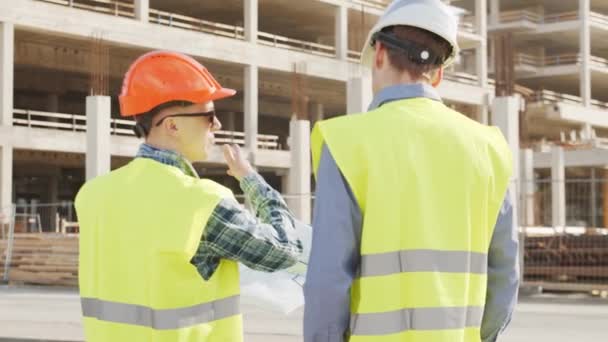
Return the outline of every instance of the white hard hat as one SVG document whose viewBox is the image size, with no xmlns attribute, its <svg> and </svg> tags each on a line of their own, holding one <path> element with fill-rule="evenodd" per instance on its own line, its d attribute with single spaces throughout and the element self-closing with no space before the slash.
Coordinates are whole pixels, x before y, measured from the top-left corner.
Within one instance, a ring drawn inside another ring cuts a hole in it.
<svg viewBox="0 0 608 342">
<path fill-rule="evenodd" d="M 369 33 L 362 51 L 361 62 L 363 65 L 371 67 L 374 53 L 374 49 L 371 45 L 372 36 L 376 33 L 387 27 L 401 25 L 414 27 L 426 30 L 431 32 L 446 40 L 452 47 L 452 52 L 442 65 L 447 66 L 452 63 L 458 53 L 458 45 L 457 41 L 458 27 L 458 19 L 449 6 L 438 0 L 395 0 L 387 8 L 376 24 Z"/>
</svg>

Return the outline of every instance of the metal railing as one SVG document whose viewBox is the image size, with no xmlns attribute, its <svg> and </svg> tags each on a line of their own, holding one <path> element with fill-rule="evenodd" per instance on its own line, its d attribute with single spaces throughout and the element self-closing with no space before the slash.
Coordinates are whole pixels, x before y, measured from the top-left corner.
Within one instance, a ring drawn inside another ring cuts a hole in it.
<svg viewBox="0 0 608 342">
<path fill-rule="evenodd" d="M 361 6 L 379 9 L 384 10 L 391 2 L 391 0 L 348 0 L 348 2 Z"/>
<path fill-rule="evenodd" d="M 459 27 L 460 31 L 471 33 L 477 33 L 477 28 L 476 28 L 474 23 L 475 17 L 473 16 L 461 16 L 459 22 Z"/>
<path fill-rule="evenodd" d="M 528 10 L 512 10 L 510 11 L 503 11 L 500 15 L 500 23 L 508 23 L 520 21 L 527 21 L 536 24 L 547 24 L 574 21 L 579 20 L 579 11 L 572 11 L 545 15 Z M 603 25 L 608 25 L 608 16 L 597 12 L 590 12 L 590 19 L 592 23 Z"/>
<path fill-rule="evenodd" d="M 218 23 L 178 14 L 152 9 L 150 11 L 150 22 L 152 23 L 212 34 L 241 40 L 244 39 L 244 30 L 242 27 Z M 258 42 L 264 45 L 305 52 L 328 57 L 335 57 L 335 47 L 297 39 L 289 38 L 284 36 L 258 31 Z"/>
<path fill-rule="evenodd" d="M 456 71 L 450 71 L 446 70 L 444 73 L 444 79 L 452 81 L 463 84 L 476 85 L 478 84 L 479 80 L 477 76 L 468 73 Z"/>
<path fill-rule="evenodd" d="M 134 4 L 115 0 L 37 0 L 41 1 L 74 8 L 81 9 L 106 14 L 130 18 L 134 18 Z"/>
<path fill-rule="evenodd" d="M 270 33 L 258 32 L 258 43 L 265 45 L 310 53 L 327 57 L 334 57 L 336 54 L 336 49 L 332 46 L 321 44 L 285 37 Z"/>
<path fill-rule="evenodd" d="M 519 21 L 529 21 L 535 23 L 542 23 L 543 19 L 543 16 L 537 13 L 527 10 L 514 10 L 510 11 L 505 11 L 501 12 L 499 18 L 501 23 L 507 23 Z"/>
<path fill-rule="evenodd" d="M 523 65 L 535 67 L 557 66 L 564 65 L 579 65 L 583 63 L 583 57 L 579 54 L 566 54 L 552 55 L 544 57 L 523 53 L 516 53 L 514 57 L 514 63 L 517 65 Z M 608 68 L 608 59 L 591 55 L 590 62 L 592 66 L 600 68 Z"/>
<path fill-rule="evenodd" d="M 242 27 L 218 23 L 178 14 L 154 9 L 150 9 L 150 13 L 149 20 L 151 23 L 180 28 L 194 31 L 203 32 L 216 35 L 238 39 L 244 39 L 244 30 Z"/>
<path fill-rule="evenodd" d="M 17 126 L 21 126 L 37 128 L 54 129 L 78 132 L 85 132 L 87 119 L 85 115 L 46 112 L 21 109 L 14 109 L 13 124 Z M 110 131 L 112 135 L 135 136 L 133 129 L 135 122 L 130 120 L 112 118 Z M 243 132 L 223 131 L 217 131 L 215 141 L 220 144 L 229 143 L 233 143 L 245 146 L 245 135 Z M 258 147 L 262 149 L 280 149 L 279 136 L 275 135 L 258 134 Z"/>
<path fill-rule="evenodd" d="M 533 93 L 532 95 L 528 97 L 528 101 L 532 103 L 541 103 L 545 104 L 562 103 L 567 103 L 577 105 L 584 105 L 581 97 L 573 95 L 560 93 L 548 90 L 540 90 Z M 592 99 L 590 104 L 594 107 L 601 109 L 608 109 L 608 103 L 593 99 Z"/>
<path fill-rule="evenodd" d="M 149 22 L 156 24 L 216 35 L 240 40 L 244 39 L 244 27 L 219 23 L 156 9 L 149 9 Z M 259 31 L 257 39 L 259 44 L 270 46 L 328 57 L 336 57 L 336 50 L 334 46 L 307 41 Z M 134 4 L 113 0 L 37 0 L 45 2 L 101 13 L 130 18 L 134 18 Z M 471 16 L 464 16 L 460 22 L 460 30 L 467 32 L 474 33 L 476 30 Z M 351 0 L 352 3 L 383 9 L 389 4 L 383 1 L 363 0 Z M 357 51 L 349 51 L 349 56 L 351 60 L 356 58 Z"/>
<path fill-rule="evenodd" d="M 520 197 L 520 212 L 521 232 L 524 236 L 524 285 L 532 285 L 556 290 L 583 291 L 604 290 L 608 289 L 608 211 L 608 201 L 605 197 L 608 183 L 607 179 L 590 179 L 583 178 L 562 180 L 541 179 L 533 181 L 533 193 Z M 556 184 L 565 186 L 566 194 L 566 226 L 557 226 L 552 222 L 552 186 Z"/>
</svg>

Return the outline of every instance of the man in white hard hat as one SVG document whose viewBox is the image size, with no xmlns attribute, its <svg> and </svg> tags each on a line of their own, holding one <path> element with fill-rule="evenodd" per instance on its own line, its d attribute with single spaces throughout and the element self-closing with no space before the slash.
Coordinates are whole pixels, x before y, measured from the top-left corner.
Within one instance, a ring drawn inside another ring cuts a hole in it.
<svg viewBox="0 0 608 342">
<path fill-rule="evenodd" d="M 367 113 L 345 116 L 318 123 L 312 133 L 313 164 L 317 179 L 312 248 L 305 290 L 304 341 L 431 341 L 435 342 L 494 341 L 508 323 L 516 301 L 519 277 L 517 258 L 518 244 L 511 205 L 506 194 L 512 167 L 511 152 L 498 128 L 485 126 L 445 106 L 435 89 L 441 81 L 444 67 L 457 56 L 457 21 L 450 9 L 439 0 L 398 0 L 391 4 L 370 33 L 363 51 L 362 63 L 372 68 L 374 99 Z"/>
</svg>

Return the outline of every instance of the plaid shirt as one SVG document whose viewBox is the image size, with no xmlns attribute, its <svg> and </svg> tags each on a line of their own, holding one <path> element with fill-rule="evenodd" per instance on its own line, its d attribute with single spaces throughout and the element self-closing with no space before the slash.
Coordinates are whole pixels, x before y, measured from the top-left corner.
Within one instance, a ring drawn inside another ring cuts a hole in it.
<svg viewBox="0 0 608 342">
<path fill-rule="evenodd" d="M 259 220 L 242 207 L 235 199 L 222 199 L 212 213 L 206 225 L 197 252 L 191 261 L 205 280 L 209 280 L 219 265 L 220 259 L 224 258 L 240 262 L 252 269 L 270 272 L 290 267 L 296 263 L 302 251 L 302 243 L 295 235 L 295 220 L 279 193 L 270 187 L 260 175 L 253 173 L 242 179 L 240 183 L 241 188 L 257 214 Z M 176 167 L 189 176 L 200 178 L 190 162 L 176 152 L 159 149 L 142 143 L 136 157 L 149 158 L 164 164 Z"/>
</svg>

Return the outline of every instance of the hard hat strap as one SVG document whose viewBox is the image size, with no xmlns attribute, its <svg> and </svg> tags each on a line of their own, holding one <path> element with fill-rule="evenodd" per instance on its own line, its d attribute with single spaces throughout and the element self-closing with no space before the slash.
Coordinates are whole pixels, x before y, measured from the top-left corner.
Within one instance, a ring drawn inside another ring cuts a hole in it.
<svg viewBox="0 0 608 342">
<path fill-rule="evenodd" d="M 394 49 L 396 49 L 406 54 L 412 62 L 422 65 L 442 65 L 445 60 L 445 57 L 439 56 L 434 52 L 429 49 L 424 47 L 419 44 L 410 41 L 397 38 L 392 34 L 387 32 L 379 31 L 374 34 L 371 39 L 370 43 L 374 48 L 376 41 L 380 41 L 388 47 Z"/>
<path fill-rule="evenodd" d="M 147 136 L 149 132 L 149 128 L 145 125 L 141 123 L 137 122 L 136 123 L 134 127 L 133 125 L 133 130 L 137 138 L 142 138 Z"/>
</svg>

